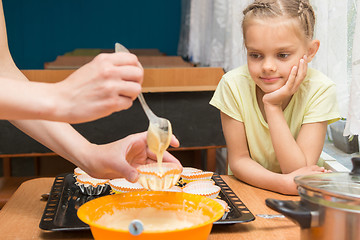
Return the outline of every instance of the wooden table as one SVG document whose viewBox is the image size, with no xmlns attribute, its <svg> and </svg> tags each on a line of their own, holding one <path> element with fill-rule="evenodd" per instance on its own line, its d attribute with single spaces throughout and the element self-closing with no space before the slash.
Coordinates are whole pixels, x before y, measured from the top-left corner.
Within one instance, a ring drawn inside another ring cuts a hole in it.
<svg viewBox="0 0 360 240">
<path fill-rule="evenodd" d="M 268 239 L 274 240 L 289 239 L 295 240 L 300 239 L 300 228 L 294 223 L 286 218 L 277 218 L 267 219 L 257 216 L 257 214 L 279 214 L 265 206 L 265 198 L 272 198 L 286 200 L 299 200 L 299 197 L 282 195 L 250 186 L 237 180 L 231 176 L 221 176 L 233 191 L 256 217 L 254 221 L 246 223 L 239 223 L 231 225 L 214 225 L 213 229 L 208 239 L 213 240 L 251 239 L 252 240 L 259 239 L 263 240 Z M 39 228 L 40 220 L 42 216 L 46 203 L 45 201 L 41 201 L 41 195 L 49 192 L 54 180 L 53 178 L 38 178 L 23 183 L 0 212 L 0 238 L 3 240 L 12 239 L 92 239 L 91 231 L 57 232 L 44 231 Z"/>
</svg>

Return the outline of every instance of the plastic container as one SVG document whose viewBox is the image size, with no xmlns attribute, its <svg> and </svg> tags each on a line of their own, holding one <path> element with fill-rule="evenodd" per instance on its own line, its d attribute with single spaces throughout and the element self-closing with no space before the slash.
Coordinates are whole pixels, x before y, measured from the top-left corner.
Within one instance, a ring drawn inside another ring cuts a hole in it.
<svg viewBox="0 0 360 240">
<path fill-rule="evenodd" d="M 359 152 L 358 136 L 357 135 L 353 136 L 353 140 L 352 138 L 351 142 L 348 136 L 343 136 L 343 134 L 346 122 L 345 120 L 340 120 L 336 122 L 329 125 L 333 142 L 335 147 L 346 153 L 350 154 L 352 153 Z"/>
</svg>

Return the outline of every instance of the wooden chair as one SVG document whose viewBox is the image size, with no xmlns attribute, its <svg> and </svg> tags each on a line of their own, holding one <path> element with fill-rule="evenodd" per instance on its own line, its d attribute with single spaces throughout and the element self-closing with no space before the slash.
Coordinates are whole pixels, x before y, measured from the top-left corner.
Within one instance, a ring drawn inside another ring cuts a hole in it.
<svg viewBox="0 0 360 240">
<path fill-rule="evenodd" d="M 25 154 L 0 154 L 0 158 L 2 159 L 3 177 L 0 177 L 0 209 L 1 209 L 20 185 L 24 182 L 31 179 L 35 178 L 39 176 L 39 167 L 40 157 L 45 156 L 55 156 L 55 153 L 29 153 Z M 12 176 L 12 164 L 11 160 L 15 158 L 25 158 L 23 157 L 32 159 L 34 165 L 35 173 L 33 176 L 19 177 Z"/>
</svg>

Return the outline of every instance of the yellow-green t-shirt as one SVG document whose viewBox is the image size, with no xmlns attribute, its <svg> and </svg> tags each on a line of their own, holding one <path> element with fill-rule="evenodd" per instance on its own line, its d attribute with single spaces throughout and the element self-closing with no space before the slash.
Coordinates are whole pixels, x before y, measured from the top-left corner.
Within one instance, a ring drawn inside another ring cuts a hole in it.
<svg viewBox="0 0 360 240">
<path fill-rule="evenodd" d="M 268 124 L 264 120 L 257 102 L 256 93 L 256 86 L 249 73 L 247 65 L 245 65 L 228 72 L 224 74 L 210 102 L 215 107 L 232 118 L 244 123 L 247 138 L 249 153 L 251 158 L 269 170 L 280 173 L 281 170 L 272 145 Z M 329 124 L 336 121 L 340 118 L 336 97 L 336 89 L 335 85 L 330 79 L 320 72 L 314 69 L 308 69 L 306 77 L 284 111 L 284 116 L 291 132 L 296 140 L 302 124 L 327 121 Z"/>
</svg>

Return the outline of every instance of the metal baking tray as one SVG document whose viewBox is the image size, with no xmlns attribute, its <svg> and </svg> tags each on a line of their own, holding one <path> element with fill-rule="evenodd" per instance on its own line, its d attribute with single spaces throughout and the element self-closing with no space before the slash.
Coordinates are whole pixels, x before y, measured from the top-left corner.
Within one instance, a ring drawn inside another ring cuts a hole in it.
<svg viewBox="0 0 360 240">
<path fill-rule="evenodd" d="M 110 187 L 106 190 L 104 194 L 97 196 L 90 196 L 82 194 L 76 184 L 75 186 L 75 179 L 72 173 L 58 175 L 55 179 L 42 217 L 39 226 L 42 230 L 59 231 L 90 230 L 89 226 L 80 220 L 77 216 L 77 209 L 86 202 L 99 197 L 110 194 Z M 214 224 L 232 224 L 252 221 L 255 219 L 254 215 L 250 212 L 242 201 L 234 193 L 218 174 L 214 174 L 212 179 L 214 180 L 216 185 L 220 186 L 221 190 L 219 196 L 222 200 L 226 201 L 230 208 L 230 211 L 221 219 L 215 222 Z"/>
</svg>

